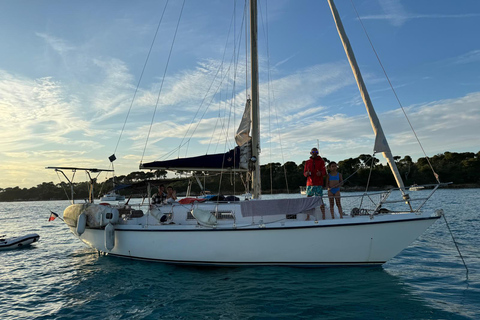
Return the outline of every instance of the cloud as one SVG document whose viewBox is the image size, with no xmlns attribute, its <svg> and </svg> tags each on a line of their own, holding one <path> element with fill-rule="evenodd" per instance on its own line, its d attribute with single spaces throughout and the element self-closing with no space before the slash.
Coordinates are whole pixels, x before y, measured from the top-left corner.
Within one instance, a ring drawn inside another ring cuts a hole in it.
<svg viewBox="0 0 480 320">
<path fill-rule="evenodd" d="M 332 113 L 331 98 L 347 87 L 354 87 L 354 81 L 350 75 L 351 71 L 346 63 L 333 63 L 313 66 L 274 80 L 269 85 L 275 92 L 275 111 L 270 112 L 262 109 L 261 113 L 262 125 L 262 159 L 278 160 L 280 153 L 280 139 L 291 160 L 301 162 L 301 156 L 306 145 L 310 147 L 319 139 L 326 156 L 336 160 L 341 160 L 364 153 L 370 153 L 373 149 L 373 132 L 366 114 L 359 116 L 351 116 L 341 113 Z M 476 102 L 480 103 L 480 94 L 473 93 L 457 99 L 444 100 L 406 108 L 413 123 L 417 125 L 416 130 L 425 145 L 431 148 L 429 155 L 444 151 L 445 146 L 455 146 L 456 150 L 471 150 L 472 140 L 478 134 L 475 123 L 478 119 L 478 108 Z M 223 114 L 219 122 L 217 108 L 223 103 L 230 107 L 231 100 L 214 101 L 209 112 L 202 118 L 198 116 L 194 122 L 186 116 L 176 119 L 161 120 L 153 125 L 148 148 L 153 150 L 158 159 L 179 146 L 182 138 L 193 139 L 189 144 L 190 155 L 205 154 L 205 146 L 223 136 L 228 126 L 228 135 L 233 137 L 233 133 L 236 128 L 228 118 L 228 111 Z M 403 115 L 399 110 L 379 114 L 393 152 L 400 155 L 422 156 L 406 121 L 401 122 Z M 186 70 L 175 78 L 182 86 L 180 91 L 176 85 L 168 86 L 172 91 L 166 91 L 167 96 L 176 91 L 177 103 L 182 104 L 181 91 L 188 91 L 194 86 L 212 77 L 212 73 L 197 70 L 192 71 L 196 76 Z M 145 133 L 149 126 L 141 126 L 126 135 L 138 141 L 134 149 L 143 149 Z M 238 106 L 235 110 L 237 123 L 241 117 L 244 93 L 239 91 L 236 98 Z M 261 105 L 266 108 L 269 103 L 267 96 L 267 84 L 261 84 Z M 359 93 L 354 93 L 355 98 L 344 95 L 344 101 L 359 101 Z M 196 106 L 201 97 L 190 96 L 187 92 L 186 100 L 196 101 Z M 458 110 L 462 110 L 463 116 L 458 115 Z M 220 143 L 224 144 L 225 140 L 219 139 Z M 466 141 L 459 144 L 457 140 Z M 448 132 L 447 137 L 442 136 Z M 171 149 L 166 149 L 167 144 Z M 443 137 L 438 141 L 439 136 Z"/>
<path fill-rule="evenodd" d="M 298 114 L 298 112 L 306 108 L 315 108 L 319 111 L 322 109 L 315 105 L 318 100 L 327 96 L 345 87 L 355 83 L 348 64 L 343 62 L 341 63 L 319 64 L 299 71 L 293 74 L 272 81 L 271 86 L 275 96 L 275 103 L 278 113 L 283 114 Z M 268 88 L 267 85 L 261 85 L 261 96 L 266 97 Z M 265 106 L 269 102 L 265 97 L 263 102 Z"/>
<path fill-rule="evenodd" d="M 473 50 L 469 52 L 468 52 L 453 59 L 453 63 L 456 64 L 465 64 L 479 62 L 480 60 L 480 50 Z"/>
<path fill-rule="evenodd" d="M 380 0 L 379 3 L 385 13 L 385 17 L 390 21 L 392 25 L 396 26 L 400 26 L 404 24 L 404 23 L 407 19 L 407 14 L 405 10 L 401 4 L 399 0 Z"/>
<path fill-rule="evenodd" d="M 37 32 L 36 35 L 41 38 L 44 39 L 47 44 L 55 51 L 61 55 L 62 55 L 70 51 L 76 50 L 75 49 L 75 47 L 70 45 L 64 40 L 45 33 L 41 33 Z"/>
<path fill-rule="evenodd" d="M 446 152 L 444 151 L 461 152 L 472 151 L 477 152 L 478 145 L 477 141 L 480 134 L 480 129 L 477 124 L 480 123 L 480 92 L 474 92 L 458 98 L 442 100 L 419 106 L 412 106 L 406 110 L 416 132 L 428 155 Z M 401 152 L 411 145 L 415 145 L 416 143 L 412 133 L 406 125 L 402 128 L 397 125 L 394 125 L 395 121 L 392 117 L 396 112 L 387 113 L 386 127 L 391 126 L 396 129 L 393 133 L 392 143 L 399 146 Z M 417 144 L 417 156 L 423 156 L 420 152 L 420 148 Z M 405 150 L 403 154 L 409 154 Z M 410 142 L 406 141 L 407 137 Z"/>
<path fill-rule="evenodd" d="M 99 76 L 97 82 L 92 85 L 86 83 L 86 88 L 88 88 L 91 99 L 91 109 L 95 111 L 94 122 L 104 121 L 115 115 L 124 114 L 130 105 L 134 90 L 133 83 L 133 78 L 124 62 L 117 59 L 105 59 L 101 60 L 97 58 L 92 60 L 93 64 L 100 69 Z"/>
<path fill-rule="evenodd" d="M 54 170 L 45 170 L 45 167 L 58 165 L 76 167 L 86 166 L 87 167 L 96 167 L 102 164 L 103 161 L 94 158 L 86 157 L 84 151 L 69 151 L 62 149 L 56 149 L 58 150 L 38 151 L 6 152 L 2 157 L 2 161 L 0 164 L 0 175 L 2 182 L 2 187 L 14 187 L 12 186 L 28 187 L 35 186 L 43 182 L 52 181 L 57 184 L 64 178 L 60 175 L 58 177 Z M 83 180 L 84 176 L 77 176 L 77 179 Z"/>
<path fill-rule="evenodd" d="M 264 135 L 262 146 L 262 162 L 279 161 L 279 155 L 284 154 L 284 161 L 293 161 L 299 164 L 308 157 L 308 150 L 317 144 L 318 138 L 321 155 L 331 160 L 339 161 L 365 153 L 371 154 L 373 150 L 374 136 L 367 116 L 349 116 L 345 114 L 324 115 L 313 122 L 283 129 L 280 137 L 276 132 Z M 414 105 L 406 108 L 407 114 L 424 149 L 429 157 L 446 151 L 457 152 L 479 152 L 478 142 L 480 117 L 480 92 L 475 92 L 459 98 L 442 100 L 420 105 Z M 409 155 L 415 160 L 424 156 L 422 151 L 401 110 L 396 110 L 378 114 L 393 154 L 402 156 Z"/>
<path fill-rule="evenodd" d="M 278 62 L 274 65 L 274 68 L 276 68 L 280 66 L 285 63 L 286 63 L 292 59 L 298 54 L 296 53 Z"/>
<path fill-rule="evenodd" d="M 463 14 L 424 14 L 408 13 L 399 0 L 377 0 L 382 9 L 385 14 L 373 15 L 367 15 L 359 17 L 362 20 L 387 20 L 394 26 L 399 27 L 409 20 L 418 19 L 461 19 L 479 17 L 480 15 L 475 13 Z"/>
<path fill-rule="evenodd" d="M 231 85 L 232 77 L 228 75 L 221 79 L 222 75 L 216 74 L 221 62 L 211 60 L 207 62 L 203 61 L 195 68 L 191 70 L 184 70 L 179 74 L 170 78 L 163 92 L 161 102 L 175 104 L 175 109 L 168 112 L 168 120 L 165 120 L 165 108 L 163 104 L 151 131 L 149 144 L 160 146 L 159 142 L 167 138 L 177 138 L 177 143 L 172 148 L 177 148 L 184 136 L 187 140 L 196 139 L 196 143 L 207 144 L 212 138 L 212 129 L 217 128 L 214 136 L 226 131 L 232 136 L 243 113 L 244 103 L 246 95 L 244 89 L 238 92 L 233 101 L 225 92 L 216 97 L 214 93 L 222 92 Z M 318 99 L 329 95 L 346 86 L 355 84 L 347 63 L 334 63 L 317 65 L 301 70 L 294 74 L 271 81 L 270 87 L 275 91 L 275 101 L 267 99 L 269 85 L 265 84 L 260 84 L 261 105 L 265 107 L 261 112 L 264 119 L 269 116 L 268 105 L 275 104 L 276 112 L 281 122 L 287 124 L 301 120 L 308 124 L 314 117 L 323 111 L 324 107 L 316 105 Z M 143 125 L 125 134 L 135 141 L 145 141 L 146 134 L 149 130 L 149 126 Z M 151 91 L 144 91 L 140 99 L 142 105 L 154 104 L 154 96 Z M 136 143 L 134 149 L 140 149 L 141 145 Z M 235 115 L 235 125 L 233 121 L 233 116 L 232 111 Z M 195 113 L 195 121 L 191 121 Z M 189 117 L 184 113 L 190 112 Z M 209 90 L 209 95 L 204 93 Z"/>
<path fill-rule="evenodd" d="M 391 14 L 371 15 L 361 16 L 360 19 L 363 20 L 389 20 L 393 26 L 401 26 L 409 20 L 420 19 L 458 19 L 473 18 L 480 17 L 480 14 L 419 14 L 407 13 L 403 14 L 395 13 L 389 13 Z"/>
<path fill-rule="evenodd" d="M 40 176 L 49 175 L 38 171 L 47 166 L 61 165 L 66 166 L 98 166 L 107 162 L 100 157 L 96 153 L 103 153 L 106 145 L 113 145 L 109 140 L 119 136 L 112 133 L 112 127 L 120 131 L 123 120 L 107 121 L 126 113 L 133 92 L 132 79 L 125 64 L 117 59 L 88 59 L 88 68 L 96 69 L 97 78 L 95 82 L 84 82 L 82 78 L 73 77 L 61 81 L 49 76 L 34 79 L 0 70 L 0 110 L 2 114 L 0 148 L 0 157 L 2 161 L 0 168 L 0 178 L 3 186 L 26 185 L 36 185 Z M 53 152 L 54 157 L 50 157 L 48 152 Z M 58 49 L 64 53 L 69 50 Z M 51 150 L 64 150 L 62 152 Z"/>
<path fill-rule="evenodd" d="M 88 55 L 77 51 L 58 39 L 44 35 L 58 51 L 69 57 L 63 61 L 82 60 L 82 73 L 71 72 L 72 79 L 60 80 L 53 76 L 30 78 L 0 70 L 0 110 L 2 114 L 0 148 L 0 180 L 4 186 L 32 186 L 51 178 L 57 179 L 54 173 L 38 173 L 47 165 L 108 167 L 107 157 L 114 148 L 132 98 L 136 83 L 126 63 L 120 59 Z M 311 66 L 285 76 L 274 67 L 270 84 L 261 83 L 262 163 L 273 161 L 294 161 L 300 164 L 308 155 L 308 151 L 319 139 L 321 154 L 336 161 L 370 152 L 373 148 L 373 133 L 366 115 L 349 115 L 338 108 L 339 104 L 357 105 L 360 100 L 349 65 L 345 61 Z M 233 139 L 225 140 L 225 132 L 231 138 L 243 112 L 246 94 L 244 87 L 245 67 L 238 67 L 235 78 L 232 64 L 212 59 L 199 61 L 195 67 L 171 73 L 165 80 L 158 111 L 152 127 L 144 161 L 156 160 L 175 150 L 173 157 L 186 154 L 175 149 L 182 143 L 186 143 L 190 156 L 214 152 L 223 152 L 226 147 L 233 147 Z M 417 132 L 429 155 L 447 151 L 469 151 L 478 146 L 480 93 L 474 92 L 463 97 L 410 106 L 406 109 Z M 118 162 L 115 167 L 120 174 L 136 170 L 144 149 L 152 112 L 157 99 L 160 83 L 159 79 L 149 87 L 140 87 L 117 153 Z M 406 123 L 400 124 L 401 111 L 397 110 L 379 115 L 395 155 L 422 156 Z M 478 62 L 479 53 L 474 50 L 454 60 L 458 63 Z M 389 10 L 402 11 L 393 5 Z M 261 75 L 265 75 L 268 70 L 261 70 Z M 92 72 L 92 78 L 83 76 Z"/>
<path fill-rule="evenodd" d="M 61 84 L 47 77 L 31 80 L 13 76 L 5 72 L 0 72 L 0 110 L 3 120 L 0 126 L 3 138 L 0 142 L 0 149 L 6 151 L 5 144 L 13 144 L 31 146 L 33 137 L 36 144 L 42 144 L 48 142 L 59 142 L 59 137 L 75 131 L 83 131 L 89 124 L 75 113 L 76 109 L 66 95 Z"/>
</svg>

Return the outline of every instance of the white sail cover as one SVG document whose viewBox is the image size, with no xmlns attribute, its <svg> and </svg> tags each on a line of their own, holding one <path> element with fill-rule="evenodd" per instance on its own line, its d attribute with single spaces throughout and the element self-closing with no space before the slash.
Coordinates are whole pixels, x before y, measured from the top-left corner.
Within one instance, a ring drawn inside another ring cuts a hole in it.
<svg viewBox="0 0 480 320">
<path fill-rule="evenodd" d="M 252 137 L 250 136 L 251 122 L 251 101 L 249 98 L 246 103 L 242 119 L 236 133 L 235 140 L 237 144 L 240 148 L 240 160 L 239 167 L 243 169 L 247 169 L 249 161 L 252 155 L 251 150 L 251 141 Z"/>
<path fill-rule="evenodd" d="M 242 146 L 251 140 L 250 132 L 251 124 L 251 101 L 252 100 L 248 99 L 245 105 L 245 108 L 241 122 L 238 128 L 236 133 L 235 140 L 238 146 Z"/>
</svg>

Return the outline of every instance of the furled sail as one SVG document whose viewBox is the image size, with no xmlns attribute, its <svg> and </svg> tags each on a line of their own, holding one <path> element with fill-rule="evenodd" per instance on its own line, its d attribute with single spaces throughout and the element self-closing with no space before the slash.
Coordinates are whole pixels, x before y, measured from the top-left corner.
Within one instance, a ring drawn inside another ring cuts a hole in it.
<svg viewBox="0 0 480 320">
<path fill-rule="evenodd" d="M 250 134 L 251 120 L 251 101 L 249 98 L 246 103 L 244 113 L 240 124 L 237 130 L 235 138 L 238 147 L 235 148 L 225 153 L 204 155 L 200 156 L 161 161 L 156 161 L 140 164 L 140 169 L 148 169 L 157 170 L 162 169 L 166 170 L 189 171 L 246 171 L 248 168 L 248 164 L 251 157 L 251 138 Z"/>
<path fill-rule="evenodd" d="M 375 134 L 375 138 L 374 153 L 381 152 L 388 163 L 395 178 L 397 184 L 405 198 L 408 199 L 408 195 L 405 193 L 405 189 L 403 181 L 394 160 L 379 120 L 374 109 L 357 63 L 354 54 L 337 10 L 332 0 L 328 0 L 336 25 L 338 33 L 341 39 L 348 59 L 357 82 L 357 84 L 369 116 L 372 127 Z"/>
<path fill-rule="evenodd" d="M 238 146 L 242 146 L 250 141 L 251 141 L 250 131 L 251 125 L 251 101 L 249 98 L 246 103 L 245 108 L 241 122 L 238 128 L 236 133 L 235 140 Z"/>
<path fill-rule="evenodd" d="M 240 168 L 244 169 L 248 169 L 248 164 L 252 156 L 251 149 L 251 141 L 252 137 L 250 136 L 251 120 L 251 101 L 249 98 L 246 103 L 245 108 L 241 122 L 238 128 L 236 133 L 235 140 L 240 149 Z"/>
<path fill-rule="evenodd" d="M 237 147 L 225 153 L 204 155 L 200 156 L 192 157 L 161 161 L 156 161 L 140 164 L 140 169 L 148 169 L 157 170 L 162 169 L 166 170 L 189 171 L 246 171 L 241 169 L 239 165 L 240 161 L 240 148 Z"/>
</svg>

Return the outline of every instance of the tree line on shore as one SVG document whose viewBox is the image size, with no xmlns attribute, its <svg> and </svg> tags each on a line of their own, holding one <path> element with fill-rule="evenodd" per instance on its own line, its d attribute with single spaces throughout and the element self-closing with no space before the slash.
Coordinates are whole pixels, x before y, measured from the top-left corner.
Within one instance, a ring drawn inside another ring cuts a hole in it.
<svg viewBox="0 0 480 320">
<path fill-rule="evenodd" d="M 453 182 L 452 186 L 471 187 L 480 187 L 480 151 L 476 153 L 470 152 L 459 153 L 449 152 L 436 155 L 428 159 L 423 157 L 414 162 L 410 156 L 400 157 L 394 157 L 399 171 L 406 186 L 415 184 L 422 185 L 436 182 L 430 163 L 438 175 L 441 182 Z M 362 154 L 355 158 L 346 159 L 338 162 L 339 170 L 342 174 L 345 181 L 343 190 L 365 190 L 367 181 L 369 189 L 387 188 L 396 186 L 395 181 L 388 165 L 381 164 L 377 158 L 370 155 Z M 305 161 L 298 165 L 294 162 L 290 161 L 284 164 L 276 163 L 271 163 L 261 166 L 261 173 L 262 193 L 282 193 L 286 192 L 295 193 L 299 192 L 299 187 L 305 185 L 305 178 L 303 172 Z M 146 181 L 154 188 L 160 184 L 173 186 L 180 195 L 187 189 L 189 181 L 180 174 L 177 178 L 167 179 L 167 173 L 164 169 L 150 172 L 136 171 L 129 174 L 115 177 L 115 183 L 132 185 L 132 187 L 119 190 L 121 194 L 128 196 L 141 196 L 146 194 Z M 55 184 L 51 182 L 45 182 L 31 188 L 0 188 L 0 201 L 43 200 L 63 200 L 70 196 L 70 187 L 64 182 Z M 213 194 L 240 194 L 245 192 L 245 181 L 237 174 L 224 173 L 224 174 L 207 175 L 199 174 L 202 185 Z M 75 199 L 88 199 L 89 186 L 88 182 L 74 183 Z M 113 188 L 113 177 L 102 182 L 94 182 L 95 197 L 100 193 L 105 193 Z M 199 185 L 195 183 L 191 187 L 192 194 L 199 194 L 201 190 Z M 324 158 L 328 166 L 330 161 Z"/>
</svg>

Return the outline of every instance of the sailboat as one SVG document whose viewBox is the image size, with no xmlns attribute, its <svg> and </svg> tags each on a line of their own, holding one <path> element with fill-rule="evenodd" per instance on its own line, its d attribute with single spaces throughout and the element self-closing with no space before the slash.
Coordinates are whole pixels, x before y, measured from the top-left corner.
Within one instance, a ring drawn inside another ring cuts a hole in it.
<svg viewBox="0 0 480 320">
<path fill-rule="evenodd" d="M 425 188 L 425 186 L 420 186 L 417 184 L 413 184 L 413 185 L 409 187 L 409 191 L 417 191 L 421 190 Z"/>
<path fill-rule="evenodd" d="M 436 184 L 428 195 L 419 199 L 410 198 L 402 181 L 380 123 L 373 107 L 352 51 L 333 1 L 329 0 L 335 22 L 367 109 L 375 135 L 375 152 L 381 152 L 386 159 L 395 177 L 400 192 L 391 190 L 383 192 L 361 194 L 354 202 L 342 219 L 322 219 L 320 208 L 322 197 L 310 197 L 279 199 L 261 199 L 258 65 L 257 40 L 257 0 L 250 0 L 251 98 L 247 100 L 244 115 L 236 136 L 237 147 L 223 154 L 141 163 L 140 169 L 157 170 L 246 173 L 251 185 L 251 196 L 247 200 L 227 199 L 208 200 L 196 198 L 187 198 L 177 202 L 107 205 L 94 203 L 93 195 L 87 203 L 72 203 L 63 213 L 64 221 L 76 237 L 93 248 L 109 255 L 126 258 L 178 264 L 227 266 L 260 265 L 303 266 L 360 265 L 381 265 L 398 254 L 415 240 L 443 214 L 441 210 L 424 210 L 424 204 L 442 183 Z M 79 168 L 49 167 L 63 173 L 65 169 L 84 170 L 89 174 L 103 171 L 95 168 Z M 390 195 L 399 193 L 401 198 L 390 199 Z"/>
<path fill-rule="evenodd" d="M 103 195 L 100 199 L 102 201 L 121 201 L 125 200 L 125 196 L 117 193 L 116 190 L 112 190 Z"/>
<path fill-rule="evenodd" d="M 119 190 L 129 187 L 131 185 L 117 184 L 116 185 L 115 179 L 115 175 L 113 167 L 113 162 L 116 158 L 114 156 L 109 158 L 111 162 L 112 166 L 113 178 L 112 176 L 113 189 L 104 194 L 100 199 L 100 201 L 123 201 L 125 200 L 125 196 L 118 193 Z"/>
</svg>

